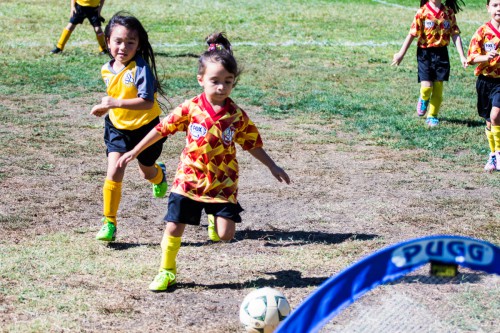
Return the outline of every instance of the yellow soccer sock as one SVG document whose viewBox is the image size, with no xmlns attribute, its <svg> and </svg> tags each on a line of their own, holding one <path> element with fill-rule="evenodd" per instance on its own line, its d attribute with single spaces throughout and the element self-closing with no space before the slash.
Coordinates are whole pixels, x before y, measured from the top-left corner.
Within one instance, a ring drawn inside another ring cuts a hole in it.
<svg viewBox="0 0 500 333">
<path fill-rule="evenodd" d="M 154 165 L 157 170 L 157 172 L 156 176 L 150 179 L 149 178 L 149 182 L 153 183 L 154 184 L 159 184 L 162 182 L 164 175 L 163 176 L 163 171 L 159 165 L 157 164 Z"/>
<path fill-rule="evenodd" d="M 63 50 L 65 46 L 71 35 L 72 31 L 68 30 L 69 29 L 64 28 L 62 32 L 59 40 L 57 44 L 57 48 Z"/>
<path fill-rule="evenodd" d="M 436 81 L 433 86 L 432 95 L 430 100 L 430 104 L 428 117 L 433 117 L 437 118 L 443 98 L 443 82 L 441 81 Z"/>
<path fill-rule="evenodd" d="M 500 126 L 493 126 L 492 124 L 491 129 L 491 133 L 493 138 L 494 144 L 494 151 L 492 152 L 500 152 Z M 491 148 L 491 143 L 490 146 Z"/>
<path fill-rule="evenodd" d="M 99 51 L 102 52 L 107 50 L 106 42 L 105 40 L 105 36 L 103 32 L 100 33 L 95 35 L 99 44 Z"/>
<path fill-rule="evenodd" d="M 432 87 L 427 87 L 421 86 L 420 92 L 420 96 L 422 100 L 427 101 L 431 98 L 431 94 L 433 89 Z"/>
<path fill-rule="evenodd" d="M 491 153 L 494 153 L 495 151 L 495 143 L 493 135 L 491 131 L 491 130 L 486 127 L 485 130 L 485 134 L 486 134 L 490 149 Z"/>
<path fill-rule="evenodd" d="M 170 271 L 176 274 L 176 257 L 180 248 L 181 244 L 181 237 L 170 236 L 165 233 L 161 242 L 162 252 L 160 269 L 165 269 Z"/>
<path fill-rule="evenodd" d="M 118 209 L 121 199 L 121 194 L 122 182 L 115 182 L 106 178 L 103 188 L 103 214 L 105 217 L 116 225 L 117 222 L 116 219 Z"/>
</svg>

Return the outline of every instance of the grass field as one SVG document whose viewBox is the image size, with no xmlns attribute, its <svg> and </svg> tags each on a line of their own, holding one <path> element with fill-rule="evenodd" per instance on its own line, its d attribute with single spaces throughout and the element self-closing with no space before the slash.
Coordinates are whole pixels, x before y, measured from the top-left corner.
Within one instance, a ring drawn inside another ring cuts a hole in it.
<svg viewBox="0 0 500 333">
<path fill-rule="evenodd" d="M 88 21 L 77 27 L 61 56 L 49 55 L 69 17 L 69 1 L 2 0 L 0 4 L 0 62 L 2 69 L 0 89 L 0 332 L 138 332 L 240 332 L 237 307 L 245 295 L 255 287 L 270 286 L 281 289 L 294 307 L 328 277 L 383 246 L 414 237 L 442 233 L 472 236 L 500 245 L 499 174 L 485 174 L 482 170 L 488 152 L 483 123 L 477 114 L 473 68 L 462 69 L 454 46 L 449 48 L 453 74 L 445 85 L 440 127 L 429 130 L 414 112 L 418 91 L 414 42 L 400 67 L 390 66 L 393 54 L 400 49 L 419 2 L 407 0 L 270 1 L 162 1 L 106 0 L 102 15 L 108 19 L 118 10 L 127 10 L 139 18 L 148 31 L 171 106 L 200 92 L 196 81 L 197 55 L 204 51 L 204 37 L 217 29 L 226 32 L 245 71 L 232 96 L 254 118 L 264 137 L 267 151 L 289 172 L 294 183 L 290 186 L 275 183 L 271 175 L 246 154 L 240 151 L 242 169 L 240 199 L 246 211 L 232 244 L 210 244 L 203 226 L 187 230 L 179 256 L 179 287 L 170 293 L 151 294 L 146 287 L 156 273 L 166 200 L 151 200 L 148 186 L 131 166 L 125 180 L 117 243 L 107 246 L 94 241 L 101 213 L 101 190 L 106 168 L 102 121 L 88 114 L 105 92 L 99 69 L 109 58 L 97 55 L 97 42 Z M 433 306 L 456 312 L 450 317 L 441 312 L 444 327 L 461 332 L 498 330 L 500 281 L 479 275 L 461 288 L 453 286 L 435 291 L 446 303 Z M 466 50 L 474 30 L 489 19 L 482 0 L 468 1 L 457 17 Z M 184 139 L 179 136 L 169 139 L 162 154 L 172 178 Z M 420 291 L 413 283 L 404 290 Z"/>
</svg>

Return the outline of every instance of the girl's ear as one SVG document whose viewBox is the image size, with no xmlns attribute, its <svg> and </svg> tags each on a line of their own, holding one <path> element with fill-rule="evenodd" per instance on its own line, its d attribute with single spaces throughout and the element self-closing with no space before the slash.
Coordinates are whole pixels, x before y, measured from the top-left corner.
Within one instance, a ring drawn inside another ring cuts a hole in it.
<svg viewBox="0 0 500 333">
<path fill-rule="evenodd" d="M 203 87 L 203 76 L 201 75 L 197 75 L 197 80 L 199 84 L 199 85 Z"/>
</svg>

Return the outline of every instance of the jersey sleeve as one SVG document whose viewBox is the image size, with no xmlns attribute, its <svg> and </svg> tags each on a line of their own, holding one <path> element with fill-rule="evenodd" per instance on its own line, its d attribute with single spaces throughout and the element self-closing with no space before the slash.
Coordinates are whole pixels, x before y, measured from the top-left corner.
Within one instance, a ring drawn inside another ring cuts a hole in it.
<svg viewBox="0 0 500 333">
<path fill-rule="evenodd" d="M 422 9 L 419 9 L 416 14 L 410 28 L 409 34 L 415 37 L 416 37 L 420 36 L 422 29 L 421 10 Z"/>
<path fill-rule="evenodd" d="M 470 42 L 470 43 L 467 56 L 467 61 L 469 64 L 473 64 L 474 59 L 479 56 L 482 55 L 483 45 L 482 46 L 483 40 L 483 30 L 481 26 L 475 33 L 472 38 Z"/>
<path fill-rule="evenodd" d="M 138 58 L 137 63 L 137 67 L 136 71 L 135 84 L 137 88 L 137 97 L 139 97 L 149 101 L 154 101 L 155 99 L 154 95 L 156 90 L 155 87 L 155 79 L 149 67 L 145 61 L 141 59 L 140 62 Z"/>
<path fill-rule="evenodd" d="M 235 142 L 241 146 L 243 150 L 250 150 L 254 148 L 262 147 L 263 145 L 262 139 L 258 130 L 254 123 L 250 119 L 246 113 L 242 109 L 242 118 L 241 123 L 235 137 Z"/>
<path fill-rule="evenodd" d="M 176 108 L 154 128 L 164 137 L 171 135 L 179 131 L 187 131 L 189 124 L 190 112 L 189 107 L 190 103 L 188 100 Z"/>
</svg>

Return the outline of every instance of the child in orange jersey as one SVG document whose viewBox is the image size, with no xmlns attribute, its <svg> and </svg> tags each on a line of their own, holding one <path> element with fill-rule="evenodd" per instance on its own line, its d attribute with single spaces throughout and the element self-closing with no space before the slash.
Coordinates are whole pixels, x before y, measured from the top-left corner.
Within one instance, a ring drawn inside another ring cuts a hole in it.
<svg viewBox="0 0 500 333">
<path fill-rule="evenodd" d="M 62 52 L 72 33 L 78 24 L 82 24 L 86 17 L 93 27 L 99 44 L 99 50 L 100 54 L 106 54 L 107 50 L 104 33 L 101 28 L 101 24 L 104 20 L 101 15 L 101 11 L 104 4 L 105 0 L 71 0 L 71 6 L 69 23 L 63 30 L 56 46 L 51 52 L 53 54 L 57 54 Z"/>
<path fill-rule="evenodd" d="M 241 222 L 240 212 L 244 210 L 237 201 L 238 179 L 238 163 L 236 157 L 236 143 L 269 168 L 273 176 L 280 182 L 290 183 L 289 176 L 266 153 L 258 130 L 245 112 L 231 100 L 229 96 L 237 81 L 240 71 L 231 50 L 231 45 L 222 33 L 215 33 L 207 38 L 208 50 L 200 56 L 197 80 L 203 88 L 203 93 L 183 103 L 170 114 L 133 149 L 121 157 L 117 164 L 121 167 L 133 160 L 142 150 L 162 138 L 180 131 L 186 132 L 186 145 L 183 151 L 169 198 L 166 227 L 162 242 L 162 258 L 159 272 L 148 288 L 153 291 L 163 291 L 176 282 L 176 257 L 181 244 L 181 239 L 186 225 L 199 225 L 202 211 L 215 217 L 215 230 L 221 240 L 231 241 L 235 233 L 235 223 Z"/>
<path fill-rule="evenodd" d="M 500 0 L 487 0 L 487 10 L 491 17 L 490 21 L 478 28 L 471 40 L 468 53 L 468 59 L 469 64 L 477 64 L 474 75 L 478 76 L 476 83 L 477 99 L 477 107 L 479 116 L 485 119 L 486 123 L 485 133 L 489 144 L 490 152 L 487 162 L 484 168 L 486 172 L 500 171 L 500 55 L 498 51 L 500 43 Z"/>
<path fill-rule="evenodd" d="M 444 6 L 441 0 L 420 0 L 420 8 L 417 12 L 408 34 L 399 52 L 394 55 L 392 65 L 399 65 L 403 59 L 414 38 L 418 38 L 417 46 L 418 80 L 421 84 L 420 95 L 417 105 L 417 115 L 422 117 L 430 110 L 425 123 L 430 127 L 439 125 L 438 115 L 442 101 L 443 91 L 443 81 L 448 81 L 450 72 L 450 65 L 447 46 L 452 38 L 460 57 L 463 67 L 467 68 L 467 60 L 464 53 L 459 29 L 456 22 L 455 14 L 459 12 L 460 8 L 458 4 L 459 0 L 446 0 Z"/>
</svg>

